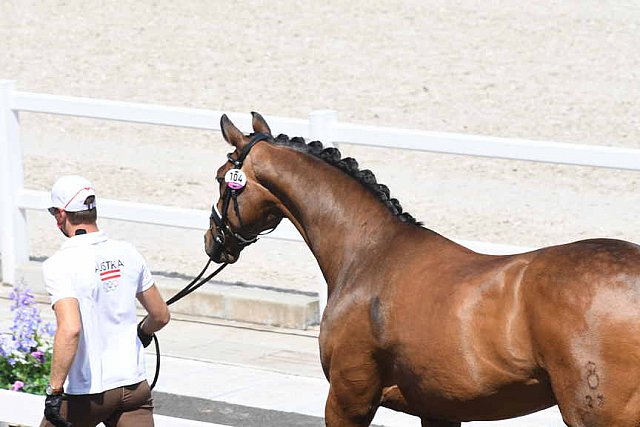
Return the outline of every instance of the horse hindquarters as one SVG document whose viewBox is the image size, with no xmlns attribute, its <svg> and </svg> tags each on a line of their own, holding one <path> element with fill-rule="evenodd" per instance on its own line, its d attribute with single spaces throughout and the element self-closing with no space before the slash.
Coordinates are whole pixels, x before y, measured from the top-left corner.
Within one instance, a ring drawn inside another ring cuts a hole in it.
<svg viewBox="0 0 640 427">
<path fill-rule="evenodd" d="M 617 365 L 615 360 L 603 358 L 597 363 L 590 361 L 580 366 L 584 359 L 572 360 L 572 366 L 564 366 L 557 360 L 552 361 L 548 371 L 560 411 L 566 424 L 573 427 L 606 427 L 610 426 L 623 427 L 640 427 L 640 386 L 638 380 L 640 376 L 640 369 L 630 364 Z"/>
<path fill-rule="evenodd" d="M 531 265 L 527 274 L 530 280 L 528 293 L 529 319 L 536 351 L 540 356 L 540 364 L 547 371 L 553 391 L 564 419 L 569 426 L 595 426 L 640 427 L 640 247 L 629 243 L 609 240 L 591 240 L 551 249 Z"/>
<path fill-rule="evenodd" d="M 596 346 L 582 345 L 573 349 L 557 349 L 554 355 L 545 357 L 549 378 L 561 413 L 566 424 L 573 427 L 636 427 L 640 425 L 640 356 L 637 351 L 640 347 L 640 342 L 636 342 L 636 354 L 623 355 L 601 350 Z"/>
</svg>

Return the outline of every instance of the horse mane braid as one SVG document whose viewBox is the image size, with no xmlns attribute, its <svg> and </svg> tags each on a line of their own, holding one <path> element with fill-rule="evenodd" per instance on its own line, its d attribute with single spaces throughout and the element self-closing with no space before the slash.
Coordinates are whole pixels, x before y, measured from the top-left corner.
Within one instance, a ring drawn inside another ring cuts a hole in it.
<svg viewBox="0 0 640 427">
<path fill-rule="evenodd" d="M 360 170 L 358 163 L 355 159 L 350 157 L 342 158 L 339 149 L 332 147 L 324 148 L 320 141 L 312 141 L 307 144 L 303 137 L 296 137 L 290 138 L 284 134 L 280 134 L 274 140 L 275 144 L 290 147 L 302 152 L 309 153 L 342 170 L 350 176 L 357 180 L 379 199 L 400 221 L 414 225 L 421 226 L 422 222 L 417 221 L 411 214 L 403 211 L 400 203 L 396 198 L 391 198 L 389 189 L 386 185 L 378 183 L 373 172 L 367 169 Z"/>
</svg>

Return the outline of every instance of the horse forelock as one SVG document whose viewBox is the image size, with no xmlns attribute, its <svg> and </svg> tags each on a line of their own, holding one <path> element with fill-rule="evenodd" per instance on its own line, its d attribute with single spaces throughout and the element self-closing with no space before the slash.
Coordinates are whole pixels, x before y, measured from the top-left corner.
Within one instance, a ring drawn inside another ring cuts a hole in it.
<svg viewBox="0 0 640 427">
<path fill-rule="evenodd" d="M 356 159 L 350 157 L 342 158 L 340 152 L 337 148 L 331 147 L 324 148 L 320 141 L 312 141 L 308 143 L 301 137 L 296 137 L 290 138 L 284 134 L 280 134 L 272 141 L 277 145 L 286 146 L 301 152 L 312 155 L 340 169 L 359 182 L 382 202 L 400 221 L 418 226 L 422 226 L 422 222 L 416 220 L 411 214 L 404 212 L 400 203 L 396 198 L 391 198 L 389 188 L 385 185 L 377 182 L 376 178 L 373 172 L 367 169 L 361 170 Z"/>
</svg>

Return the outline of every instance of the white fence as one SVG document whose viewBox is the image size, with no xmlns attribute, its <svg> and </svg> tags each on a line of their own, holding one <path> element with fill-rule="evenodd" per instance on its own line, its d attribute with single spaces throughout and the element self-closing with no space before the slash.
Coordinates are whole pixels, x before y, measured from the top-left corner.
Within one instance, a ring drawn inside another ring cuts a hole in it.
<svg viewBox="0 0 640 427">
<path fill-rule="evenodd" d="M 14 81 L 0 81 L 0 238 L 3 282 L 14 283 L 16 268 L 27 261 L 29 255 L 26 214 L 27 209 L 45 209 L 49 204 L 49 197 L 47 193 L 24 188 L 22 151 L 21 146 L 19 112 L 46 113 L 99 119 L 212 130 L 219 130 L 220 111 L 193 109 L 41 94 L 16 91 Z M 323 110 L 311 112 L 307 120 L 267 116 L 270 126 L 280 132 L 320 140 L 333 145 L 351 144 L 464 155 L 632 170 L 640 171 L 640 150 L 624 148 L 498 138 L 357 125 L 338 122 L 336 112 Z M 205 211 L 101 199 L 100 214 L 106 218 L 202 230 L 208 227 L 209 212 Z M 462 241 L 466 245 L 481 252 L 492 253 L 513 252 L 524 249 L 487 243 Z M 301 241 L 301 237 L 289 222 L 282 224 L 269 238 Z M 251 130 L 251 119 L 248 114 L 226 113 L 244 131 Z"/>
</svg>

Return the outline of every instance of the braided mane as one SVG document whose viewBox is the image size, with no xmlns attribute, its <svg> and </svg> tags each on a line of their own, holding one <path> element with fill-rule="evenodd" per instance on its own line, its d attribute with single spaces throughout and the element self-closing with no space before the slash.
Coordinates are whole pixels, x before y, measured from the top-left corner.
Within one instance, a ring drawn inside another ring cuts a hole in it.
<svg viewBox="0 0 640 427">
<path fill-rule="evenodd" d="M 332 147 L 324 148 L 320 141 L 312 141 L 307 144 L 303 137 L 297 137 L 289 138 L 287 135 L 281 134 L 274 139 L 274 144 L 290 147 L 299 151 L 313 155 L 340 169 L 358 181 L 381 201 L 400 221 L 414 225 L 421 226 L 422 222 L 417 221 L 411 214 L 404 212 L 398 200 L 390 197 L 390 193 L 389 189 L 386 185 L 378 183 L 374 174 L 369 169 L 360 170 L 357 161 L 352 157 L 341 158 L 341 152 L 336 148 Z"/>
</svg>

